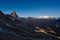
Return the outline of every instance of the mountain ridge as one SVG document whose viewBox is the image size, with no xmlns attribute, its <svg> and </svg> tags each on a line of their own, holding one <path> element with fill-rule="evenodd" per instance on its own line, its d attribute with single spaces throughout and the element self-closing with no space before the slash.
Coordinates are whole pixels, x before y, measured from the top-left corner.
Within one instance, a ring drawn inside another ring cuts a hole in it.
<svg viewBox="0 0 60 40">
<path fill-rule="evenodd" d="M 42 31 L 38 32 L 40 30 L 40 28 L 42 29 L 42 28 L 47 29 L 47 27 L 44 27 L 49 25 L 46 25 L 46 23 L 48 21 L 50 22 L 50 21 L 53 21 L 54 22 L 54 20 L 42 20 L 42 19 L 40 19 L 38 20 L 38 19 L 23 19 L 21 20 L 21 19 L 19 19 L 19 17 L 15 17 L 8 14 L 5 14 L 0 11 L 0 29 L 2 29 L 0 30 L 0 33 L 3 33 L 3 34 L 0 34 L 0 35 L 3 35 L 4 36 L 5 31 L 7 34 L 5 36 L 8 35 L 6 38 L 6 39 L 10 39 L 10 40 L 49 40 L 50 38 L 51 40 L 60 40 L 57 37 L 49 35 L 51 32 L 49 34 L 45 34 L 44 32 L 41 32 Z M 39 27 L 38 29 L 36 29 L 36 27 Z M 35 30 L 38 30 L 36 33 Z M 49 28 L 52 28 L 52 27 L 49 27 Z M 1 37 L 4 38 L 4 37 Z M 53 27 L 55 29 L 55 28 Z M 3 30 L 1 31 L 1 30 Z M 13 35 L 13 34 L 15 34 Z M 46 36 L 44 37 L 44 36 Z M 8 37 L 10 37 L 8 38 Z M 55 38 L 53 39 L 53 38 Z M 17 19 L 18 18 L 18 19 Z M 42 21 L 42 22 L 41 21 Z M 46 22 L 45 22 L 46 21 Z M 41 22 L 41 23 L 40 22 Z M 60 22 L 59 23 L 60 23 Z M 43 31 L 44 31 L 44 30 Z M 9 35 L 8 34 L 9 34 Z M 53 35 L 53 34 L 52 34 Z M 11 35 L 11 36 L 10 36 Z M 18 38 L 17 38 L 18 37 Z M 15 38 L 16 38 L 16 39 Z"/>
</svg>

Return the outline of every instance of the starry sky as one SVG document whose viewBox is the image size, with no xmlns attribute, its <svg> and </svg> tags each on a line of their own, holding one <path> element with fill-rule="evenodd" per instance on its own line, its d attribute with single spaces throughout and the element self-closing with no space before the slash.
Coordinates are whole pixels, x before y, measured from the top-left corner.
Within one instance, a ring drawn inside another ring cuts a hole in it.
<svg viewBox="0 0 60 40">
<path fill-rule="evenodd" d="M 0 0 L 0 9 L 3 13 L 8 14 L 9 14 L 13 11 L 11 10 L 15 10 L 17 14 L 18 15 L 22 17 L 27 17 L 32 16 L 33 17 L 46 16 L 52 16 L 59 17 L 60 15 L 60 0 Z"/>
</svg>

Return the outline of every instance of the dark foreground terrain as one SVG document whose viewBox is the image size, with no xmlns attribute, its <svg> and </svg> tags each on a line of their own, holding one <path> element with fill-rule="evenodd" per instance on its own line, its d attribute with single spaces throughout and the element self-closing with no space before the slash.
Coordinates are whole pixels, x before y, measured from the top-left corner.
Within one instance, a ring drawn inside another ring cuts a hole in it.
<svg viewBox="0 0 60 40">
<path fill-rule="evenodd" d="M 0 11 L 0 40 L 60 40 L 60 18 L 56 19 L 57 18 L 49 19 L 41 19 L 30 17 L 26 18 L 18 17 L 18 16 L 14 10 L 11 14 L 4 14 L 4 13 Z"/>
</svg>

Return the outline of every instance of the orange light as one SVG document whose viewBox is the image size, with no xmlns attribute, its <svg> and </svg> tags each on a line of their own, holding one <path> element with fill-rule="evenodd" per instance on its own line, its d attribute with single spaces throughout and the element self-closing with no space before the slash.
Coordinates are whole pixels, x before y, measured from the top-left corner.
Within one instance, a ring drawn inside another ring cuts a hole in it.
<svg viewBox="0 0 60 40">
<path fill-rule="evenodd" d="M 48 34 L 47 33 L 45 29 L 44 29 L 38 29 L 40 30 L 35 30 L 35 32 L 40 32 Z"/>
</svg>

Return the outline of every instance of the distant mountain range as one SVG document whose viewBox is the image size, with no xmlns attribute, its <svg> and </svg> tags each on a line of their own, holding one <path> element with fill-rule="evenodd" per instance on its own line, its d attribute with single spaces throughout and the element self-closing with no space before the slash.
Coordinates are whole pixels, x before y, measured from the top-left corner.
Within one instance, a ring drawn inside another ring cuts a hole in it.
<svg viewBox="0 0 60 40">
<path fill-rule="evenodd" d="M 30 17 L 26 18 L 20 17 L 17 15 L 15 11 L 14 11 L 10 14 L 4 14 L 1 10 L 0 12 L 0 40 L 60 40 L 60 30 L 59 32 L 60 28 L 60 18 L 56 19 L 55 18 L 49 19 L 43 19 Z"/>
</svg>

